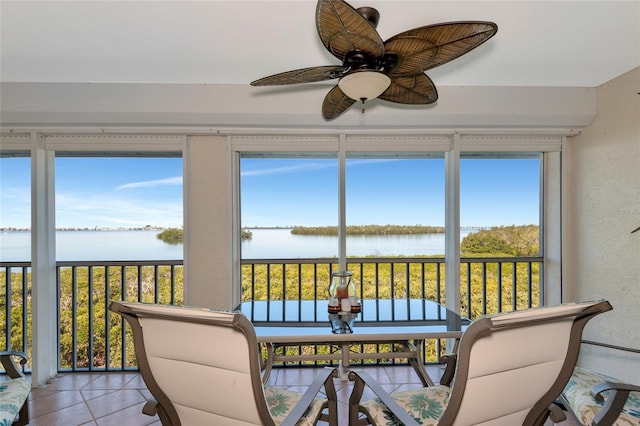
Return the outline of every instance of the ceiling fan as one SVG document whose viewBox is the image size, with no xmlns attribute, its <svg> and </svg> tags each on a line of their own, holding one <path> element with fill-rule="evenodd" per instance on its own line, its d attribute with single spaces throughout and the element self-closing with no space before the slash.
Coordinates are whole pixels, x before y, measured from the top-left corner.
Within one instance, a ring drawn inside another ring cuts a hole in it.
<svg viewBox="0 0 640 426">
<path fill-rule="evenodd" d="M 429 104 L 437 101 L 438 95 L 433 82 L 424 72 L 454 59 L 472 50 L 496 34 L 497 26 L 494 22 L 476 21 L 449 22 L 425 26 L 402 32 L 383 42 L 376 29 L 380 16 L 378 11 L 371 7 L 354 8 L 343 0 L 319 0 L 316 9 L 316 25 L 320 39 L 329 52 L 342 61 L 342 65 L 327 65 L 293 70 L 262 78 L 252 82 L 251 86 L 283 85 L 324 81 L 339 78 L 338 84 L 326 95 L 322 107 L 323 117 L 327 120 L 335 119 L 357 101 L 363 102 L 376 98 L 402 104 Z"/>
</svg>

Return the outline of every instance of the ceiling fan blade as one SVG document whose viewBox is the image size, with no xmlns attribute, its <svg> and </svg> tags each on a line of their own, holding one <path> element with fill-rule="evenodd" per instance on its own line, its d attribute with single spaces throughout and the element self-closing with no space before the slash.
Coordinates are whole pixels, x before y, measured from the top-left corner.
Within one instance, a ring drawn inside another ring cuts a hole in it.
<svg viewBox="0 0 640 426">
<path fill-rule="evenodd" d="M 344 61 L 346 54 L 357 50 L 375 58 L 382 56 L 385 50 L 383 41 L 374 26 L 354 8 L 342 0 L 318 0 L 316 12 L 316 24 L 319 36 L 326 49 L 339 59 Z"/>
<path fill-rule="evenodd" d="M 406 76 L 392 77 L 391 85 L 378 97 L 380 99 L 396 103 L 407 104 L 429 104 L 435 102 L 438 98 L 438 93 L 431 79 L 425 73 L 415 74 L 416 75 Z"/>
<path fill-rule="evenodd" d="M 336 85 L 325 97 L 323 102 L 322 109 L 323 117 L 327 120 L 335 119 L 348 109 L 352 105 L 357 101 L 350 98 Z"/>
<path fill-rule="evenodd" d="M 413 74 L 433 68 L 453 60 L 477 47 L 496 34 L 498 28 L 494 22 L 475 21 L 454 22 L 431 25 L 413 29 L 396 35 L 385 42 L 385 51 L 396 53 L 398 57 L 397 65 L 389 71 L 391 75 L 404 75 Z"/>
<path fill-rule="evenodd" d="M 348 70 L 348 68 L 340 65 L 341 66 L 320 66 L 294 70 L 276 74 L 256 80 L 250 83 L 253 86 L 282 85 L 316 82 L 339 78 Z"/>
</svg>

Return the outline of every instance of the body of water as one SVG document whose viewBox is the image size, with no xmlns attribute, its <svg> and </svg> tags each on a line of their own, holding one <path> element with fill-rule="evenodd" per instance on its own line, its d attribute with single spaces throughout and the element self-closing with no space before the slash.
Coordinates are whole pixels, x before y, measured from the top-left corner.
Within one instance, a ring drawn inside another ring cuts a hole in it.
<svg viewBox="0 0 640 426">
<path fill-rule="evenodd" d="M 140 230 L 129 230 L 125 231 L 56 231 L 57 261 L 80 261 L 107 260 L 111 261 L 130 260 L 176 260 L 183 259 L 183 244 L 170 245 L 156 238 L 160 231 Z M 310 236 L 292 235 L 289 229 L 251 229 L 252 239 L 243 241 L 241 245 L 242 257 L 246 259 L 271 258 L 291 258 L 336 257 L 338 253 L 338 240 L 336 236 Z M 349 256 L 385 256 L 444 255 L 445 239 L 444 234 L 427 234 L 421 235 L 365 236 L 347 236 L 347 252 Z M 30 232 L 6 232 L 0 234 L 0 261 L 26 261 L 30 259 Z M 461 237 L 470 233 L 465 231 Z"/>
</svg>

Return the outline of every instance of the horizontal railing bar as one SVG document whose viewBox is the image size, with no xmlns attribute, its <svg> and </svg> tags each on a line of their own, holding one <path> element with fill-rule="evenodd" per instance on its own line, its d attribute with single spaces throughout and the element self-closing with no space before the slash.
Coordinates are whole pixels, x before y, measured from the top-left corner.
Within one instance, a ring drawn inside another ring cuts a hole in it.
<svg viewBox="0 0 640 426">
<path fill-rule="evenodd" d="M 183 265 L 184 261 L 182 260 L 128 260 L 124 261 L 102 260 L 92 260 L 88 261 L 56 261 L 56 267 L 89 266 L 132 266 L 147 265 L 151 266 L 156 265 Z M 0 268 L 5 267 L 31 267 L 31 261 L 0 261 Z"/>
<path fill-rule="evenodd" d="M 0 267 L 31 267 L 31 262 L 29 261 L 0 261 Z"/>
<path fill-rule="evenodd" d="M 97 261 L 57 261 L 56 266 L 60 267 L 83 266 L 119 266 L 158 265 L 181 265 L 185 262 L 182 260 L 138 260 L 116 261 Z M 347 257 L 347 263 L 418 263 L 441 263 L 445 261 L 444 257 L 397 257 L 353 258 Z M 338 258 L 306 258 L 302 259 L 277 258 L 273 259 L 244 259 L 240 260 L 240 264 L 244 265 L 259 264 L 310 264 L 338 263 Z M 534 262 L 543 262 L 543 257 L 485 257 L 478 258 L 464 257 L 460 259 L 461 263 L 502 263 L 515 262 L 519 263 Z M 31 267 L 31 261 L 0 261 L 0 267 Z"/>
<path fill-rule="evenodd" d="M 444 263 L 445 257 L 423 257 L 417 256 L 415 257 L 347 257 L 347 264 L 354 263 Z M 266 258 L 262 259 L 241 259 L 239 263 L 243 265 L 260 264 L 312 264 L 335 263 L 339 262 L 337 258 L 297 258 L 293 259 L 287 258 Z M 538 256 L 531 256 L 527 257 L 481 257 L 477 258 L 469 257 L 464 257 L 460 259 L 461 263 L 508 263 L 515 262 L 519 263 L 534 262 L 542 262 L 544 257 Z"/>
<path fill-rule="evenodd" d="M 102 266 L 146 266 L 181 265 L 185 262 L 182 260 L 129 260 L 125 261 L 56 261 L 56 267 L 75 267 Z M 2 266 L 1 262 L 0 266 Z"/>
</svg>

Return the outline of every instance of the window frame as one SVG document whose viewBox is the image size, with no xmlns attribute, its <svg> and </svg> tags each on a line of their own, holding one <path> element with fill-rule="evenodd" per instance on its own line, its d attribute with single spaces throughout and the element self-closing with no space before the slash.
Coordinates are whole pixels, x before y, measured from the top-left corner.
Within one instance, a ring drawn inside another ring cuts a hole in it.
<svg viewBox="0 0 640 426">
<path fill-rule="evenodd" d="M 548 206 L 560 203 L 561 174 L 560 159 L 564 137 L 551 135 L 464 134 L 457 132 L 431 135 L 382 135 L 348 134 L 308 136 L 285 135 L 264 137 L 259 135 L 231 137 L 231 149 L 234 161 L 233 217 L 237 219 L 233 231 L 235 266 L 240 264 L 240 248 L 239 157 L 245 152 L 336 152 L 338 156 L 339 180 L 339 242 L 338 259 L 341 270 L 346 269 L 346 223 L 345 164 L 348 152 L 410 153 L 443 153 L 445 157 L 445 261 L 447 271 L 454 271 L 446 274 L 446 307 L 456 311 L 460 305 L 459 269 L 460 261 L 460 159 L 467 154 L 534 154 L 540 156 L 540 245 L 544 265 L 550 251 L 558 261 L 553 267 L 543 267 L 540 303 L 559 302 L 561 298 L 561 257 L 557 258 L 561 251 L 561 209 L 552 212 L 548 211 Z M 233 270 L 235 284 L 241 282 L 241 270 L 238 266 Z M 555 280 L 558 284 L 551 291 L 547 291 L 546 284 Z M 555 225 L 551 234 L 544 229 L 548 222 Z M 557 185 L 549 184 L 557 181 Z"/>
</svg>

